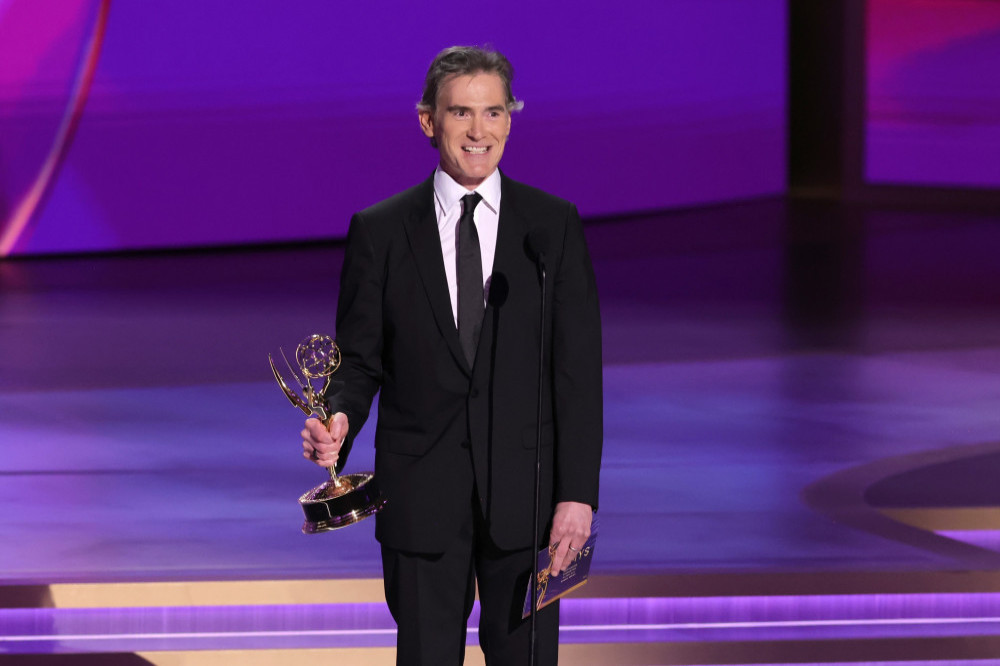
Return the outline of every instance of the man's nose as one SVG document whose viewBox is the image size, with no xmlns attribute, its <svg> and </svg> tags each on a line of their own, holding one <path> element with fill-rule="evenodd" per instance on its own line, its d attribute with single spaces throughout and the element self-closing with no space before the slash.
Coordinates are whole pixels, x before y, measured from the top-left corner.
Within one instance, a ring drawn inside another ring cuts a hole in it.
<svg viewBox="0 0 1000 666">
<path fill-rule="evenodd" d="M 483 120 L 477 116 L 473 118 L 469 128 L 468 134 L 471 139 L 478 140 L 484 136 L 483 127 Z"/>
</svg>

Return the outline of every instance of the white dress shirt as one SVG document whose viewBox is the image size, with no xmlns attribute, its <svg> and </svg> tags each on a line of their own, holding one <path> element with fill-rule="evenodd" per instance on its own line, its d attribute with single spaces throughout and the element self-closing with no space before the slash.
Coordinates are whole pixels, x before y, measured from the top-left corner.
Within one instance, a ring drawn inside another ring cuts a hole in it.
<svg viewBox="0 0 1000 666">
<path fill-rule="evenodd" d="M 458 239 L 457 227 L 462 213 L 461 198 L 471 191 L 459 184 L 439 167 L 434 173 L 434 193 L 437 222 L 453 314 L 456 325 L 458 321 L 457 249 Z M 479 193 L 482 197 L 474 212 L 474 220 L 479 238 L 484 282 L 484 301 L 492 274 L 498 230 L 501 190 L 499 170 L 494 170 L 474 191 Z"/>
</svg>

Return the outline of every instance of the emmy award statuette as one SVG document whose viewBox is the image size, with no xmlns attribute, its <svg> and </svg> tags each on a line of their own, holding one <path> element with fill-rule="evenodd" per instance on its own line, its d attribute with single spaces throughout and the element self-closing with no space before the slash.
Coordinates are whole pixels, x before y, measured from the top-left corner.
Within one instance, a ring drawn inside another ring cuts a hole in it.
<svg viewBox="0 0 1000 666">
<path fill-rule="evenodd" d="M 338 476 L 333 467 L 329 467 L 330 479 L 303 494 L 298 500 L 306 517 L 302 529 L 303 533 L 312 534 L 338 529 L 355 523 L 378 512 L 385 504 L 372 473 L 357 473 Z M 292 404 L 308 415 L 316 415 L 328 428 L 333 415 L 326 397 L 333 374 L 341 363 L 340 351 L 335 341 L 328 336 L 315 334 L 305 339 L 296 349 L 295 359 L 303 376 L 299 377 L 281 350 L 281 352 L 289 371 L 302 391 L 301 396 L 289 387 L 278 371 L 272 357 L 268 356 L 273 374 L 283 392 Z M 311 383 L 315 380 L 320 380 L 324 383 L 318 392 Z"/>
</svg>

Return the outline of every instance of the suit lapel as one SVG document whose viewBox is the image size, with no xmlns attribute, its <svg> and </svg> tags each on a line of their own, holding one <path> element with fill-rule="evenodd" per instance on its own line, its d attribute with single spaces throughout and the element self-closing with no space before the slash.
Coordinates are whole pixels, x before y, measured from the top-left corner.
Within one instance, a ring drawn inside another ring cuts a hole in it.
<svg viewBox="0 0 1000 666">
<path fill-rule="evenodd" d="M 404 225 L 426 295 L 438 327 L 456 361 L 467 374 L 472 375 L 463 353 L 454 321 L 437 223 L 433 200 L 433 176 L 418 191 L 419 200 L 407 218 Z"/>
<path fill-rule="evenodd" d="M 496 305 L 495 300 L 498 293 L 493 291 L 494 287 L 499 291 L 509 289 L 509 276 L 517 265 L 519 259 L 524 253 L 523 245 L 527 229 L 527 222 L 520 214 L 516 198 L 516 188 L 509 179 L 501 174 L 501 192 L 500 213 L 497 238 L 490 289 L 490 297 L 487 301 L 477 354 L 477 368 L 485 365 L 479 358 L 487 354 L 495 333 L 494 326 Z M 502 280 L 508 283 L 502 286 L 496 284 Z M 498 305 L 502 307 L 505 295 Z"/>
</svg>

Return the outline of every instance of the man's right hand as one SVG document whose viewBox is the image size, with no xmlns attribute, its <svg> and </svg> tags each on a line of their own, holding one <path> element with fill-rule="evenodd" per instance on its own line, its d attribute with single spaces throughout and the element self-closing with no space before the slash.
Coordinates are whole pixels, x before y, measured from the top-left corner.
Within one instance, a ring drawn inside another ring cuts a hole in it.
<svg viewBox="0 0 1000 666">
<path fill-rule="evenodd" d="M 348 417 L 340 411 L 332 417 L 329 428 L 324 427 L 323 423 L 317 418 L 306 419 L 305 426 L 301 433 L 303 440 L 303 456 L 324 468 L 330 468 L 335 466 L 339 457 L 339 452 L 349 431 Z"/>
</svg>

